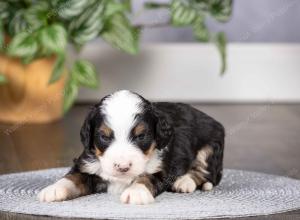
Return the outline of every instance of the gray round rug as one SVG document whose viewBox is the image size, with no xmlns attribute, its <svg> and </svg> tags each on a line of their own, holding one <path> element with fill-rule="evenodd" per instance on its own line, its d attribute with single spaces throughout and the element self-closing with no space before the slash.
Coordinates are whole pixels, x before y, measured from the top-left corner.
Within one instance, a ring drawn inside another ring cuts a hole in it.
<svg viewBox="0 0 300 220">
<path fill-rule="evenodd" d="M 300 181 L 284 177 L 252 172 L 233 170 L 225 170 L 223 179 L 220 185 L 210 192 L 205 192 L 197 191 L 191 194 L 165 193 L 156 198 L 156 202 L 154 204 L 142 206 L 128 205 L 121 204 L 118 197 L 106 194 L 97 194 L 83 197 L 68 201 L 48 203 L 40 203 L 36 198 L 36 194 L 44 187 L 52 183 L 67 172 L 67 168 L 45 170 L 5 175 L 0 176 L 0 211 L 5 211 L 28 214 L 64 217 L 98 218 L 107 219 L 197 219 L 210 218 L 233 217 L 265 215 L 300 209 Z"/>
</svg>

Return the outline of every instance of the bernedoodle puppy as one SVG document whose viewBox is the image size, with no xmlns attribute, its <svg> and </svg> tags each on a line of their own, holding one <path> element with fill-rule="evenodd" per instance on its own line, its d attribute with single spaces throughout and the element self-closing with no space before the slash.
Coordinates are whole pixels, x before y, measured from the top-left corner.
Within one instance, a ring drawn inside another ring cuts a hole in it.
<svg viewBox="0 0 300 220">
<path fill-rule="evenodd" d="M 204 113 L 186 104 L 161 102 L 150 102 L 133 92 L 123 90 L 104 97 L 99 103 L 92 107 L 81 129 L 81 140 L 84 147 L 83 153 L 75 160 L 72 168 L 64 177 L 53 184 L 43 189 L 38 195 L 38 200 L 47 202 L 67 200 L 90 194 L 107 192 L 116 194 L 120 194 L 121 203 L 136 204 L 148 204 L 154 202 L 154 198 L 165 191 L 170 191 L 184 193 L 191 193 L 198 189 L 206 191 L 212 190 L 214 186 L 218 185 L 221 179 L 223 170 L 224 130 L 223 126 L 218 122 Z"/>
</svg>

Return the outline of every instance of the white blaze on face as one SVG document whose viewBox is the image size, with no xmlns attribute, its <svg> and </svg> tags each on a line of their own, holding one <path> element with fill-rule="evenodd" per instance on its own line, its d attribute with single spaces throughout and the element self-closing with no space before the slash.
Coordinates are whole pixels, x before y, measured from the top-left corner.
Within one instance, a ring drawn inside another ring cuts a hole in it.
<svg viewBox="0 0 300 220">
<path fill-rule="evenodd" d="M 128 91 L 118 91 L 106 99 L 103 103 L 101 110 L 105 116 L 105 124 L 113 131 L 114 137 L 112 142 L 101 157 L 99 158 L 101 163 L 102 171 L 101 176 L 106 179 L 113 179 L 115 178 L 127 180 L 144 172 L 148 159 L 138 147 L 137 147 L 129 140 L 131 131 L 135 124 L 135 119 L 136 115 L 142 112 L 142 100 L 136 95 Z M 121 166 L 125 166 L 130 163 L 132 164 L 129 171 L 124 174 L 118 173 L 114 168 L 114 163 L 120 164 Z"/>
</svg>

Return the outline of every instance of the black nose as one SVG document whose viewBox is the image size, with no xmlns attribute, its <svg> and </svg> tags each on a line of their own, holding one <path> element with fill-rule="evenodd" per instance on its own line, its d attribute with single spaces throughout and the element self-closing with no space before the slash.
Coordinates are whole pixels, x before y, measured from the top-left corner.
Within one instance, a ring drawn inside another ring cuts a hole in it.
<svg viewBox="0 0 300 220">
<path fill-rule="evenodd" d="M 129 169 L 129 167 L 125 167 L 127 168 L 118 168 L 117 170 L 120 172 L 124 173 L 128 171 Z"/>
<path fill-rule="evenodd" d="M 126 164 L 128 165 L 123 165 L 116 163 L 113 164 L 115 169 L 119 172 L 123 173 L 128 172 L 130 168 L 132 165 L 131 161 L 130 163 Z"/>
</svg>

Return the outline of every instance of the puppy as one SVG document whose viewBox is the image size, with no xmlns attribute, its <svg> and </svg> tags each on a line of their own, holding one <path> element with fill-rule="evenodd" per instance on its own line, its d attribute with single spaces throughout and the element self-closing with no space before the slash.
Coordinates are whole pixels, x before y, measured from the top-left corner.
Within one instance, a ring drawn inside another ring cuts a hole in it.
<svg viewBox="0 0 300 220">
<path fill-rule="evenodd" d="M 53 184 L 43 189 L 38 195 L 38 199 L 45 202 L 60 201 L 71 199 L 89 194 L 106 192 L 120 194 L 121 203 L 136 204 L 148 204 L 154 202 L 154 198 L 165 191 L 170 191 L 184 193 L 191 193 L 198 189 L 209 191 L 221 181 L 223 167 L 224 133 L 224 127 L 212 118 L 188 105 L 179 103 L 155 102 L 151 103 L 139 95 L 129 91 L 119 91 L 105 97 L 91 109 L 81 129 L 81 139 L 84 149 L 81 155 L 75 160 L 72 168 L 64 177 Z"/>
</svg>

